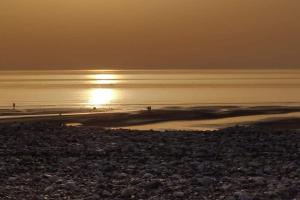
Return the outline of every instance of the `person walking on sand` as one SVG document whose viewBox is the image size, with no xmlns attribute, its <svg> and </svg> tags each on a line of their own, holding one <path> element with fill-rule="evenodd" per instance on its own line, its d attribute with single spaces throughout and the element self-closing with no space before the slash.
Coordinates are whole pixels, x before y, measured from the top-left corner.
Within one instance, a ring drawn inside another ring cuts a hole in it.
<svg viewBox="0 0 300 200">
<path fill-rule="evenodd" d="M 13 110 L 15 110 L 16 106 L 16 104 L 14 102 L 13 104 L 12 107 L 13 105 Z"/>
</svg>

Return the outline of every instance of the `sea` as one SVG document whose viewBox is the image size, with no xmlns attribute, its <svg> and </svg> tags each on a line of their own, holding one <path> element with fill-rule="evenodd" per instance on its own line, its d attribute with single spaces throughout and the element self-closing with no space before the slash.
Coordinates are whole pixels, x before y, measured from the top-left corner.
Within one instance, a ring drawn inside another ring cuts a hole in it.
<svg viewBox="0 0 300 200">
<path fill-rule="evenodd" d="M 160 108 L 165 107 L 219 106 L 270 106 L 281 105 L 300 106 L 300 70 L 230 70 L 225 70 L 65 70 L 33 71 L 0 71 L 0 108 L 3 109 L 11 108 L 14 102 L 19 109 L 46 108 L 84 108 L 88 107 L 107 108 L 126 110 L 131 110 L 140 109 L 149 106 Z"/>
</svg>

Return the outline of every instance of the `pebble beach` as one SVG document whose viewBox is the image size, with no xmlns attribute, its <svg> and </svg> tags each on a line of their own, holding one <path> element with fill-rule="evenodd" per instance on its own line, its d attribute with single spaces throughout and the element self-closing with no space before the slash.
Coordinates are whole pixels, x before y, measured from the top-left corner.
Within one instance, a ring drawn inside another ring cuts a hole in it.
<svg viewBox="0 0 300 200">
<path fill-rule="evenodd" d="M 0 199 L 88 199 L 92 200 L 101 199 L 180 199 L 201 200 L 214 199 L 223 200 L 295 199 L 300 199 L 300 136 L 298 131 L 272 130 L 264 128 L 238 126 L 215 131 L 139 131 L 120 129 L 104 129 L 97 127 L 66 127 L 56 123 L 37 122 L 29 123 L 0 124 Z"/>
</svg>

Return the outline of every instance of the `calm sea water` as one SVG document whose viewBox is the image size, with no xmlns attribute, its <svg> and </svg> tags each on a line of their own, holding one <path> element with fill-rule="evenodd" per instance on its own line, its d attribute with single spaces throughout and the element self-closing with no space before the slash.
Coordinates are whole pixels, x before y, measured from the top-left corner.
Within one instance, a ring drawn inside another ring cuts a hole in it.
<svg viewBox="0 0 300 200">
<path fill-rule="evenodd" d="M 300 105 L 300 70 L 224 70 L 222 71 L 202 70 L 107 70 L 79 71 L 68 70 L 64 71 L 0 71 L 0 108 L 9 108 L 14 101 L 19 108 L 58 107 L 106 107 L 130 109 L 134 108 L 143 107 L 147 105 L 158 106 L 187 106 L 210 105 Z"/>
</svg>

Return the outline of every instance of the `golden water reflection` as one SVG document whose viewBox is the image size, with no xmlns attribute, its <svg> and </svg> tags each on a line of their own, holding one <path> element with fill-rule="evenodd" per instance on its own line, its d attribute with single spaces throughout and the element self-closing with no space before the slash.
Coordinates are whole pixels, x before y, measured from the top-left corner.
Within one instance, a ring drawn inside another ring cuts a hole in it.
<svg viewBox="0 0 300 200">
<path fill-rule="evenodd" d="M 95 75 L 91 75 L 90 78 L 95 80 L 95 83 L 100 84 L 111 84 L 116 83 L 119 77 L 118 75 L 114 74 L 93 74 Z"/>
<path fill-rule="evenodd" d="M 89 105 L 94 106 L 101 106 L 112 103 L 113 100 L 116 99 L 117 95 L 115 90 L 114 89 L 106 88 L 99 88 L 97 89 L 92 89 L 89 93 Z"/>
</svg>

